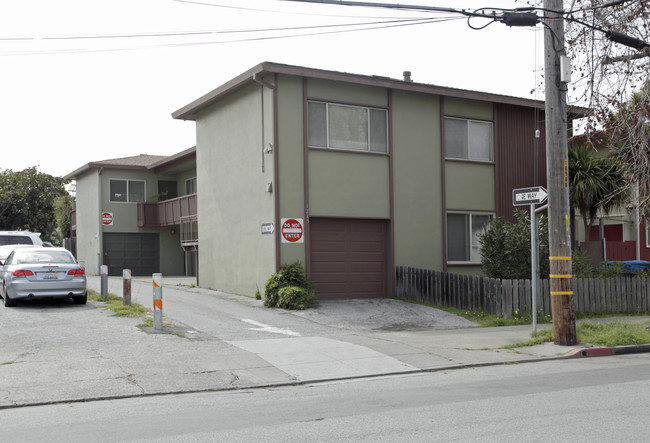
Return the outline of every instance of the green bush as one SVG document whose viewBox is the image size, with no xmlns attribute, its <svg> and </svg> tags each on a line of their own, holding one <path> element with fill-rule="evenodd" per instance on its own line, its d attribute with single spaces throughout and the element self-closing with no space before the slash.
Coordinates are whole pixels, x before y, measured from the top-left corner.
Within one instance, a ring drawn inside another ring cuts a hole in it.
<svg viewBox="0 0 650 443">
<path fill-rule="evenodd" d="M 624 265 L 622 262 L 618 262 L 614 261 L 616 262 L 611 263 L 611 266 L 606 263 L 601 263 L 597 270 L 598 277 L 603 278 L 616 278 L 620 277 L 624 275 Z"/>
<path fill-rule="evenodd" d="M 507 279 L 530 279 L 531 273 L 530 214 L 516 209 L 515 213 L 516 223 L 512 223 L 500 216 L 491 222 L 486 232 L 479 236 L 482 259 L 482 269 L 485 275 L 492 278 Z M 538 216 L 539 224 L 539 236 L 540 278 L 547 278 L 549 273 L 549 262 L 548 225 L 547 218 L 543 216 Z"/>
<path fill-rule="evenodd" d="M 302 308 L 288 307 L 288 309 L 306 309 L 309 304 L 304 304 L 308 300 L 311 302 L 315 295 L 312 290 L 312 284 L 306 277 L 302 263 L 298 261 L 291 264 L 286 264 L 282 266 L 278 272 L 270 276 L 265 285 L 265 293 L 264 306 L 271 307 L 300 306 L 305 305 Z M 283 288 L 291 288 L 289 287 L 303 289 L 308 295 L 293 290 L 286 293 L 282 301 L 280 299 L 280 293 Z M 292 297 L 296 298 L 295 302 L 290 300 Z"/>
<path fill-rule="evenodd" d="M 314 297 L 313 291 L 297 286 L 288 286 L 280 289 L 279 293 L 278 304 L 277 306 L 284 309 L 290 309 L 303 310 L 309 307 Z"/>
<path fill-rule="evenodd" d="M 591 260 L 587 253 L 581 250 L 574 250 L 572 253 L 572 273 L 575 278 L 591 278 L 593 275 L 594 269 L 592 265 Z"/>
</svg>

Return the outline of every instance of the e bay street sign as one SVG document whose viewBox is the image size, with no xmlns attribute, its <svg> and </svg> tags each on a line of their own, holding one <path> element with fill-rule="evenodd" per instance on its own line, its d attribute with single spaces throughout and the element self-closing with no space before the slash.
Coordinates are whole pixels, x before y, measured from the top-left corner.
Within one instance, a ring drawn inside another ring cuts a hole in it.
<svg viewBox="0 0 650 443">
<path fill-rule="evenodd" d="M 539 186 L 537 187 L 527 188 L 513 189 L 513 205 L 516 206 L 529 205 L 540 204 L 546 201 L 548 195 L 547 190 L 543 187 Z"/>
</svg>

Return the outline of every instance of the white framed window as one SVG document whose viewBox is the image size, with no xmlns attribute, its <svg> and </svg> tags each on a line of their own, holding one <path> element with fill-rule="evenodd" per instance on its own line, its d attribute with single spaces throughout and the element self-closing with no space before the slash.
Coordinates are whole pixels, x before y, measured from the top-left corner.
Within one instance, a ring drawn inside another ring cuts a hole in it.
<svg viewBox="0 0 650 443">
<path fill-rule="evenodd" d="M 494 214 L 488 213 L 473 213 L 447 212 L 447 262 L 470 263 L 480 263 L 481 259 L 479 238 L 486 230 L 490 222 L 494 218 Z"/>
<path fill-rule="evenodd" d="M 493 151 L 493 124 L 492 122 L 446 117 L 444 119 L 444 132 L 445 158 L 468 160 L 486 162 L 493 162 L 494 158 Z"/>
<path fill-rule="evenodd" d="M 110 179 L 109 182 L 109 190 L 110 196 L 109 200 L 112 202 L 144 202 L 146 194 L 145 189 L 145 181 L 141 180 L 132 180 Z"/>
<path fill-rule="evenodd" d="M 196 193 L 197 191 L 197 182 L 196 177 L 192 177 L 194 178 L 187 179 L 185 183 L 186 185 L 186 195 Z"/>
<path fill-rule="evenodd" d="M 388 153 L 388 112 L 384 109 L 335 104 L 315 101 L 308 101 L 308 146 L 316 148 L 336 149 L 382 153 Z"/>
<path fill-rule="evenodd" d="M 650 248 L 650 220 L 646 220 L 646 248 Z"/>
</svg>

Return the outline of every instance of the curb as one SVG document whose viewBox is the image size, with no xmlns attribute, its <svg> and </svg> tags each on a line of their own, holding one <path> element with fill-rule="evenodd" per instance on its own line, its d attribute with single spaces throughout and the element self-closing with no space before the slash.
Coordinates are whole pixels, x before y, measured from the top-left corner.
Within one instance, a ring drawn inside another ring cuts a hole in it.
<svg viewBox="0 0 650 443">
<path fill-rule="evenodd" d="M 650 352 L 650 344 L 643 345 L 635 345 L 615 347 L 600 347 L 578 348 L 571 351 L 564 355 L 564 358 L 594 357 L 602 356 L 631 354 L 646 353 Z"/>
</svg>

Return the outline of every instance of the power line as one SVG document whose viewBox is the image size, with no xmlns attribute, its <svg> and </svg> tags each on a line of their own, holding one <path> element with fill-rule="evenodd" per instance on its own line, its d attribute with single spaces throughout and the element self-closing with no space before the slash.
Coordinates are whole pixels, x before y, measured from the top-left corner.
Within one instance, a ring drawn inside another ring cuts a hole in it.
<svg viewBox="0 0 650 443">
<path fill-rule="evenodd" d="M 61 49 L 5 52 L 0 52 L 0 56 L 52 55 L 63 54 L 86 53 L 117 52 L 146 49 L 187 47 L 212 45 L 283 39 L 302 37 L 326 35 L 392 28 L 410 26 L 455 20 L 456 18 L 430 19 L 417 19 L 388 22 L 376 22 L 378 25 L 366 26 L 353 29 L 340 29 L 329 31 L 300 33 L 296 34 L 246 38 L 238 39 L 215 41 L 207 41 L 172 43 L 147 45 L 142 45 L 130 47 L 94 48 L 79 48 Z M 315 27 L 305 27 L 301 29 L 312 29 Z M 343 26 L 341 25 L 331 25 L 334 26 Z"/>
</svg>

